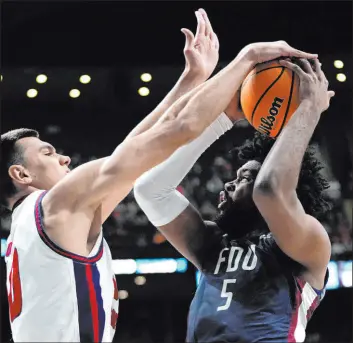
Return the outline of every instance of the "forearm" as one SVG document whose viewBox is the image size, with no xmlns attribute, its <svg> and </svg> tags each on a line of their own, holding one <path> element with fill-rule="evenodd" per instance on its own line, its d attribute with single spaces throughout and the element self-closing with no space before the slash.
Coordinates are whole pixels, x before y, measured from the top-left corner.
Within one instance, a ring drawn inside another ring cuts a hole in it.
<svg viewBox="0 0 353 343">
<path fill-rule="evenodd" d="M 200 136 L 188 144 L 181 147 L 170 156 L 167 160 L 146 172 L 135 182 L 134 191 L 136 200 L 151 222 L 156 226 L 160 226 L 168 224 L 184 211 L 190 202 L 175 190 L 176 188 L 184 178 L 204 151 L 221 136 L 233 126 L 231 121 L 223 112 L 211 126 L 206 129 Z"/>
<path fill-rule="evenodd" d="M 163 190 L 167 189 L 171 190 L 176 188 L 184 178 L 204 151 L 211 145 L 221 136 L 227 131 L 232 128 L 233 124 L 223 112 L 201 135 L 191 142 L 179 148 L 166 160 L 145 173 L 136 181 L 135 186 L 139 190 L 157 193 Z"/>
<path fill-rule="evenodd" d="M 144 132 L 153 126 L 168 109 L 171 106 L 179 99 L 184 95 L 201 84 L 205 81 L 200 78 L 189 73 L 183 72 L 182 74 L 172 89 L 158 105 L 150 114 L 146 117 L 130 132 L 126 138 L 130 138 L 134 136 L 138 135 Z"/>
<path fill-rule="evenodd" d="M 183 97 L 169 109 L 159 122 L 160 123 L 166 120 L 175 119 L 175 117 L 187 125 L 188 129 L 192 131 L 195 138 L 207 127 L 214 121 L 219 114 L 224 111 L 240 87 L 243 80 L 253 67 L 254 63 L 246 54 L 240 53 L 231 63 L 212 78 Z M 181 111 L 175 109 L 180 108 L 180 103 L 184 103 Z"/>
<path fill-rule="evenodd" d="M 155 125 L 148 130 L 127 140 L 120 144 L 109 159 L 104 165 L 102 172 L 108 177 L 119 174 L 120 179 L 126 182 L 133 182 L 145 172 L 155 166 L 162 162 L 180 147 L 192 141 L 202 133 L 223 111 L 227 106 L 240 86 L 245 77 L 254 64 L 245 54 L 238 54 L 240 55 L 218 74 L 214 77 L 182 97 L 171 106 L 158 121 Z M 123 165 L 119 161 L 124 161 Z"/>
<path fill-rule="evenodd" d="M 301 103 L 299 107 L 285 127 L 265 160 L 257 177 L 255 187 L 263 188 L 263 190 L 276 189 L 285 192 L 294 191 L 297 186 L 301 165 L 304 155 L 314 131 L 319 121 L 321 113 L 311 102 L 307 101 Z"/>
</svg>

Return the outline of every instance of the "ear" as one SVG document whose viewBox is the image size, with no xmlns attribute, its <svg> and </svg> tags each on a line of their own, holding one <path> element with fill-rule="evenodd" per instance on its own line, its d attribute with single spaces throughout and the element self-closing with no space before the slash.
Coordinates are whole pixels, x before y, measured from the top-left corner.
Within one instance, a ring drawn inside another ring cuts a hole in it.
<svg viewBox="0 0 353 343">
<path fill-rule="evenodd" d="M 31 184 L 33 180 L 28 170 L 21 165 L 13 165 L 9 167 L 8 173 L 11 179 L 16 182 L 23 185 L 27 185 Z"/>
</svg>

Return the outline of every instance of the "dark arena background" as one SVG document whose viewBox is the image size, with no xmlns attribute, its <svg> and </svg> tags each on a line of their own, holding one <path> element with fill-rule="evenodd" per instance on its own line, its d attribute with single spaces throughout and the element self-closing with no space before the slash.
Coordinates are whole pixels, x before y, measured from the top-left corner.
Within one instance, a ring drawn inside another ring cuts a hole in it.
<svg viewBox="0 0 353 343">
<path fill-rule="evenodd" d="M 316 148 L 317 155 L 326 165 L 324 172 L 331 186 L 326 195 L 334 202 L 334 208 L 324 224 L 332 240 L 332 260 L 329 265 L 330 275 L 326 297 L 308 326 L 306 342 L 352 342 L 352 50 L 352 1 L 303 2 L 168 2 L 40 2 L 6 2 L 2 4 L 1 61 L 2 116 L 1 131 L 22 127 L 35 128 L 41 132 L 42 138 L 71 156 L 73 168 L 90 160 L 110 154 L 132 128 L 158 104 L 173 86 L 184 67 L 182 26 L 195 31 L 196 23 L 194 11 L 201 7 L 206 9 L 220 41 L 220 69 L 233 59 L 242 47 L 252 42 L 282 40 L 299 49 L 318 54 L 332 89 L 337 93 L 330 108 L 322 117 L 312 141 Z M 130 194 L 116 209 L 104 226 L 104 234 L 112 250 L 120 297 L 120 313 L 114 343 L 184 342 L 188 307 L 197 286 L 196 269 L 174 250 L 147 220 Z M 240 144 L 253 133 L 253 128 L 243 123 L 238 130 L 227 135 L 204 154 L 180 186 L 180 190 L 197 206 L 205 218 L 211 218 L 216 212 L 218 194 L 222 187 L 222 182 L 230 178 L 234 168 L 227 159 L 227 152 L 232 146 Z M 2 305 L 1 342 L 7 342 L 11 339 L 5 283 L 5 264 L 2 257 L 1 268 L 2 275 L 1 296 Z M 1 256 L 5 253 L 10 221 L 1 220 Z"/>
</svg>

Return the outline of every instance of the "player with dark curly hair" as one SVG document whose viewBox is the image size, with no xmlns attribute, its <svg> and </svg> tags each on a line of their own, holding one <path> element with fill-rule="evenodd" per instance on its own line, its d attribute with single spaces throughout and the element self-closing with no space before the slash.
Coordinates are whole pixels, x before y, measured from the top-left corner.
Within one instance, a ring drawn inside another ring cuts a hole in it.
<svg viewBox="0 0 353 343">
<path fill-rule="evenodd" d="M 323 197 L 323 192 L 329 188 L 329 184 L 325 178 L 323 178 L 320 171 L 325 167 L 314 157 L 315 153 L 313 148 L 309 146 L 307 150 L 305 151 L 301 166 L 296 192 L 301 203 L 307 214 L 320 218 L 329 209 L 329 205 Z M 243 145 L 232 150 L 231 154 L 244 163 L 253 160 L 263 163 L 276 141 L 267 136 L 256 132 L 253 139 L 246 140 Z"/>
<path fill-rule="evenodd" d="M 193 263 L 201 272 L 200 283 L 191 305 L 188 319 L 187 342 L 304 342 L 306 324 L 324 296 L 327 281 L 331 247 L 328 235 L 318 218 L 329 208 L 322 194 L 329 184 L 320 174 L 322 166 L 314 157 L 308 145 L 321 114 L 329 107 L 329 100 L 335 94 L 328 90 L 328 83 L 317 59 L 311 62 L 301 59 L 295 63 L 282 59 L 280 63 L 296 72 L 300 79 L 300 105 L 276 141 L 258 133 L 233 152 L 244 164 L 238 169 L 234 180 L 226 183 L 220 195 L 219 214 L 213 222 L 203 221 L 199 213 L 176 188 L 205 149 L 233 125 L 229 113 L 221 115 L 225 124 L 221 127 L 213 124 L 196 140 L 178 149 L 170 158 L 146 173 L 135 182 L 135 198 L 152 223 L 160 230 L 176 249 Z M 235 98 L 231 107 L 236 113 L 239 100 Z"/>
<path fill-rule="evenodd" d="M 323 168 L 321 162 L 314 157 L 314 148 L 309 146 L 304 155 L 301 166 L 296 192 L 299 200 L 307 214 L 319 219 L 325 215 L 330 208 L 330 204 L 325 199 L 323 192 L 329 188 L 329 184 L 320 172 Z M 219 205 L 220 213 L 216 216 L 215 221 L 229 237 L 233 238 L 238 237 L 249 237 L 270 232 L 269 229 L 255 205 L 250 209 L 254 211 L 252 215 L 254 220 L 262 223 L 260 230 L 249 230 L 249 225 L 243 225 L 240 219 L 247 216 L 247 212 L 237 206 L 237 201 L 231 202 L 226 201 L 226 190 L 232 188 L 231 182 L 225 185 L 225 191 L 221 191 L 220 198 L 221 200 Z M 259 162 L 259 166 L 263 163 L 276 141 L 259 132 L 255 132 L 254 137 L 245 141 L 242 146 L 234 148 L 230 153 L 234 162 L 253 165 L 251 161 Z M 255 174 L 259 170 L 255 166 Z M 236 224 L 237 229 L 233 229 Z"/>
</svg>

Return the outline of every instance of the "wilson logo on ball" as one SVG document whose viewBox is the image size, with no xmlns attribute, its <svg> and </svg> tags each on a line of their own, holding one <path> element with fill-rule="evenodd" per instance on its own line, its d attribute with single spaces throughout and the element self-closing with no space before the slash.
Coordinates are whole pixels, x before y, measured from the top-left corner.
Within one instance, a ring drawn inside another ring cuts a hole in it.
<svg viewBox="0 0 353 343">
<path fill-rule="evenodd" d="M 270 114 L 266 117 L 261 117 L 261 123 L 258 128 L 259 131 L 264 134 L 269 135 L 273 127 L 276 120 L 276 116 L 277 116 L 284 100 L 285 99 L 281 98 L 275 97 L 271 107 L 268 112 Z"/>
</svg>

